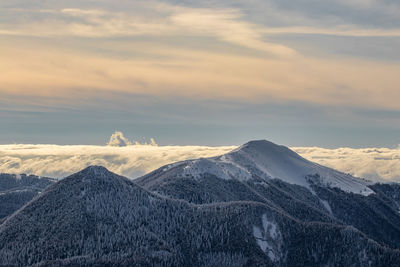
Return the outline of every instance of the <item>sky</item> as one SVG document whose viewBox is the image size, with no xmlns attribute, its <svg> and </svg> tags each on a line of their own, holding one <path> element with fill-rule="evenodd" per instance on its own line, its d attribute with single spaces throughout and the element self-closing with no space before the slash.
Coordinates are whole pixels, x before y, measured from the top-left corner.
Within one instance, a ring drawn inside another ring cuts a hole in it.
<svg viewBox="0 0 400 267">
<path fill-rule="evenodd" d="M 121 131 L 135 140 L 148 143 L 151 137 L 160 145 L 236 146 L 254 139 L 265 139 L 292 147 L 358 148 L 377 147 L 397 149 L 400 139 L 400 2 L 395 0 L 294 0 L 181 1 L 73 0 L 44 1 L 40 0 L 9 0 L 0 2 L 0 144 L 71 144 L 104 145 L 113 131 Z"/>
</svg>

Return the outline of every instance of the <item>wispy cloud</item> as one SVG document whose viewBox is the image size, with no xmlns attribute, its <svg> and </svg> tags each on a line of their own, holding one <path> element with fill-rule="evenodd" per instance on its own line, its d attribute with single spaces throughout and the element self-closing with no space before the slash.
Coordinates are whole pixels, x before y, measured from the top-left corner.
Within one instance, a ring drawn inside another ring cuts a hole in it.
<svg viewBox="0 0 400 267">
<path fill-rule="evenodd" d="M 113 94 L 124 93 L 164 96 L 178 95 L 184 97 L 203 99 L 234 99 L 244 101 L 272 100 L 285 101 L 297 101 L 331 105 L 364 106 L 399 109 L 400 92 L 397 87 L 399 80 L 400 65 L 391 63 L 352 59 L 318 59 L 299 56 L 289 59 L 265 58 L 247 54 L 241 55 L 234 53 L 181 48 L 145 42 L 118 44 L 105 42 L 104 47 L 98 46 L 98 50 L 111 49 L 123 55 L 104 54 L 89 50 L 77 51 L 59 46 L 56 53 L 42 46 L 39 51 L 30 48 L 41 45 L 30 42 L 29 45 L 0 43 L 0 49 L 3 63 L 0 67 L 0 91 L 5 95 L 32 95 L 46 97 L 57 97 L 63 99 L 91 97 L 100 91 L 113 92 Z M 89 42 L 85 44 L 90 47 L 93 43 Z"/>
<path fill-rule="evenodd" d="M 297 53 L 292 48 L 279 44 L 268 42 L 263 39 L 263 31 L 261 27 L 243 20 L 243 16 L 239 10 L 224 9 L 216 10 L 203 8 L 199 9 L 162 4 L 152 10 L 159 15 L 154 17 L 147 17 L 136 13 L 116 12 L 93 9 L 68 8 L 52 11 L 50 21 L 46 20 L 39 22 L 33 21 L 15 25 L 0 25 L 0 34 L 9 35 L 36 36 L 65 36 L 98 37 L 158 36 L 170 36 L 175 35 L 212 37 L 225 42 L 282 56 L 289 56 Z"/>
<path fill-rule="evenodd" d="M 299 26 L 287 27 L 263 28 L 262 32 L 270 35 L 281 34 L 305 34 L 328 35 L 338 36 L 357 37 L 400 37 L 400 29 L 367 28 L 361 28 L 354 25 L 342 25 L 344 26 L 319 28 L 319 27 L 304 27 Z"/>
<path fill-rule="evenodd" d="M 243 21 L 240 12 L 236 10 L 229 11 L 191 10 L 191 11 L 179 13 L 172 16 L 171 19 L 175 25 L 182 27 L 184 31 L 188 32 L 192 31 L 196 34 L 200 34 L 206 36 L 213 36 L 225 41 L 242 46 L 259 50 L 282 56 L 296 55 L 296 50 L 280 44 L 270 43 L 263 41 L 263 31 L 262 27 Z"/>
</svg>

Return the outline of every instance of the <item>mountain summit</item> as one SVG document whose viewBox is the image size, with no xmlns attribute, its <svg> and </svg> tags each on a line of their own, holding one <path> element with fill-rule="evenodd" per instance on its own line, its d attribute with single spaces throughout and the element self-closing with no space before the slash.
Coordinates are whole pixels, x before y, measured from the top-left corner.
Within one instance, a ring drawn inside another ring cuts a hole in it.
<svg viewBox="0 0 400 267">
<path fill-rule="evenodd" d="M 163 171 L 167 171 L 174 167 L 176 174 L 186 177 L 193 177 L 196 179 L 200 179 L 206 175 L 212 175 L 219 178 L 227 180 L 233 179 L 242 181 L 256 178 L 260 178 L 264 180 L 278 179 L 288 183 L 302 186 L 307 188 L 312 191 L 311 183 L 333 188 L 338 188 L 344 191 L 357 194 L 368 195 L 373 193 L 366 181 L 351 176 L 306 160 L 285 146 L 281 146 L 265 140 L 249 141 L 237 149 L 231 152 L 221 156 L 191 160 L 179 163 L 175 163 L 162 168 Z M 177 168 L 181 169 L 178 172 Z"/>
<path fill-rule="evenodd" d="M 220 158 L 223 159 L 229 159 L 239 165 L 244 167 L 249 166 L 258 174 L 262 177 L 276 178 L 292 184 L 296 184 L 310 188 L 310 182 L 313 183 L 317 182 L 321 185 L 327 186 L 332 188 L 337 187 L 344 191 L 358 194 L 367 195 L 372 194 L 374 191 L 367 187 L 368 183 L 364 180 L 352 176 L 312 162 L 302 157 L 285 146 L 281 146 L 265 140 L 259 140 L 257 141 L 251 141 L 245 144 L 238 149 Z"/>
</svg>

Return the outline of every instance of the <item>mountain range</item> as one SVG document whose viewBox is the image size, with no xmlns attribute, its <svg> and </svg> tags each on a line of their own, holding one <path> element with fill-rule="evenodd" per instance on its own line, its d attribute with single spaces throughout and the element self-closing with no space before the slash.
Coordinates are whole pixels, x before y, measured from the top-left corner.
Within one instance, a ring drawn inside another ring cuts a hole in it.
<svg viewBox="0 0 400 267">
<path fill-rule="evenodd" d="M 164 266 L 400 266 L 400 184 L 376 184 L 308 161 L 289 149 L 264 140 L 252 141 L 229 153 L 218 157 L 196 159 L 166 165 L 140 178 L 133 180 L 115 174 L 100 166 L 91 166 L 57 182 L 50 179 L 38 178 L 43 184 L 27 203 L 18 202 L 5 216 L 0 226 L 0 265 L 73 266 L 79 265 Z M 0 186 L 4 177 L 18 181 L 16 176 L 1 175 Z"/>
</svg>

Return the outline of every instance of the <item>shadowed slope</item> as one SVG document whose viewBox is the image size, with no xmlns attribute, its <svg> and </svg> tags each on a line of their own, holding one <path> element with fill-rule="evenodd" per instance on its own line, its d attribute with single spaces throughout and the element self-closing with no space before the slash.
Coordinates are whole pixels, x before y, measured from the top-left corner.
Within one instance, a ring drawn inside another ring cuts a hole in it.
<svg viewBox="0 0 400 267">
<path fill-rule="evenodd" d="M 125 178 L 112 173 L 101 167 L 93 166 L 66 178 L 51 186 L 42 194 L 16 213 L 9 217 L 0 227 L 0 265 L 88 265 L 99 264 L 103 265 L 146 266 L 185 266 L 189 265 L 200 266 L 318 266 L 330 263 L 345 265 L 356 262 L 365 265 L 369 263 L 389 266 L 400 260 L 400 255 L 398 251 L 385 248 L 370 240 L 354 228 L 326 223 L 305 223 L 295 219 L 280 210 L 261 202 L 247 201 L 236 201 L 212 204 L 194 205 L 184 201 L 165 198 L 149 192 Z"/>
</svg>

